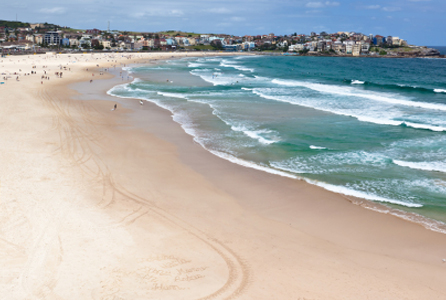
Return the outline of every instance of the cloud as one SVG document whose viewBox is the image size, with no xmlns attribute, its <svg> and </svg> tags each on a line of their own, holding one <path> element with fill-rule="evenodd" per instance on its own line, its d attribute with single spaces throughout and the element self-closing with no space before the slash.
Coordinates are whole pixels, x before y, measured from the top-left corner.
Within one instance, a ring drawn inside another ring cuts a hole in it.
<svg viewBox="0 0 446 300">
<path fill-rule="evenodd" d="M 382 7 L 379 5 L 370 5 L 365 7 L 367 9 L 378 9 Z"/>
<path fill-rule="evenodd" d="M 231 17 L 231 20 L 237 22 L 245 21 L 245 18 L 239 17 Z"/>
<path fill-rule="evenodd" d="M 157 9 L 152 9 L 148 11 L 143 11 L 135 13 L 132 13 L 132 17 L 140 18 L 147 17 L 179 17 L 184 15 L 184 11 L 176 9 L 171 10 Z"/>
<path fill-rule="evenodd" d="M 319 8 L 324 7 L 324 4 L 321 2 L 308 2 L 306 5 L 306 7 L 313 8 Z"/>
<path fill-rule="evenodd" d="M 308 14 L 314 14 L 322 12 L 321 10 L 309 10 L 304 13 Z"/>
<path fill-rule="evenodd" d="M 218 8 L 211 8 L 204 11 L 206 12 L 220 14 L 228 14 L 232 13 L 232 11 L 226 8 L 222 7 Z"/>
<path fill-rule="evenodd" d="M 66 12 L 66 8 L 60 7 L 55 7 L 53 8 L 43 8 L 39 10 L 39 12 L 49 14 L 61 14 Z"/>
<path fill-rule="evenodd" d="M 313 8 L 320 8 L 328 6 L 339 6 L 340 4 L 340 3 L 335 1 L 331 2 L 329 1 L 325 1 L 327 2 L 308 2 L 306 5 L 306 7 Z"/>
<path fill-rule="evenodd" d="M 402 9 L 399 7 L 383 7 L 382 10 L 388 12 L 400 11 Z"/>
</svg>

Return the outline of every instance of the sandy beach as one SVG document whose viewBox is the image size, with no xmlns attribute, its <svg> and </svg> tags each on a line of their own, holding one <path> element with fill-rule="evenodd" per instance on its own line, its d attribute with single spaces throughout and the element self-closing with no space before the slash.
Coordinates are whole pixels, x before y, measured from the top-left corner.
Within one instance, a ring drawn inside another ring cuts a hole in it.
<svg viewBox="0 0 446 300">
<path fill-rule="evenodd" d="M 145 64 L 186 54 L 169 53 L 155 54 L 113 54 L 10 56 L 0 59 L 0 102 L 0 293 L 2 299 L 102 299 L 119 300 L 144 299 L 446 299 L 446 235 L 429 230 L 418 224 L 352 204 L 350 199 L 303 182 L 243 167 L 218 158 L 202 148 L 173 121 L 169 112 L 149 103 L 142 105 L 135 99 L 118 99 L 107 95 L 106 91 L 127 79 L 121 68 L 136 63 Z M 64 72 L 61 79 L 54 72 Z"/>
</svg>

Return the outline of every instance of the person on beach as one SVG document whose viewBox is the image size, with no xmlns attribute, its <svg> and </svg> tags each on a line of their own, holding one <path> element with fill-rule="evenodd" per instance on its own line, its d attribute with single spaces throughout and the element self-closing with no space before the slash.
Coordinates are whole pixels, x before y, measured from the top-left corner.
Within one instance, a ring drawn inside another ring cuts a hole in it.
<svg viewBox="0 0 446 300">
<path fill-rule="evenodd" d="M 114 104 L 114 106 L 112 110 L 113 111 L 117 109 L 117 104 Z"/>
<path fill-rule="evenodd" d="M 141 106 L 142 105 L 144 104 L 142 100 L 139 101 Z"/>
</svg>

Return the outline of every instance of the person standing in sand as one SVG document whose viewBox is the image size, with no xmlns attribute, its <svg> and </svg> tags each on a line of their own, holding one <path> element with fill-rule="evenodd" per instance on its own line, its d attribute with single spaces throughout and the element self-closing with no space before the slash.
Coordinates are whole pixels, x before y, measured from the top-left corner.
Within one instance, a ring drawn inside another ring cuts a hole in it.
<svg viewBox="0 0 446 300">
<path fill-rule="evenodd" d="M 112 110 L 113 111 L 117 109 L 117 104 L 114 104 L 114 106 Z"/>
</svg>

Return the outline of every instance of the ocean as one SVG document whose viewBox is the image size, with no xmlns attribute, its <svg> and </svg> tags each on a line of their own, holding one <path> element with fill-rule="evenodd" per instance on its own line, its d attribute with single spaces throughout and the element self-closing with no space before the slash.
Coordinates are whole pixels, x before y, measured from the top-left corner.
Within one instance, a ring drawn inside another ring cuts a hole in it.
<svg viewBox="0 0 446 300">
<path fill-rule="evenodd" d="M 446 59 L 408 58 L 404 59 L 367 58 L 257 56 L 190 58 L 167 61 L 153 65 L 127 68 L 134 78 L 132 82 L 114 87 L 108 94 L 123 98 L 135 98 L 150 101 L 172 112 L 174 120 L 203 147 L 214 154 L 228 161 L 281 176 L 300 179 L 334 192 L 366 199 L 384 204 L 400 216 L 417 221 L 434 230 L 446 233 L 446 122 Z"/>
</svg>

